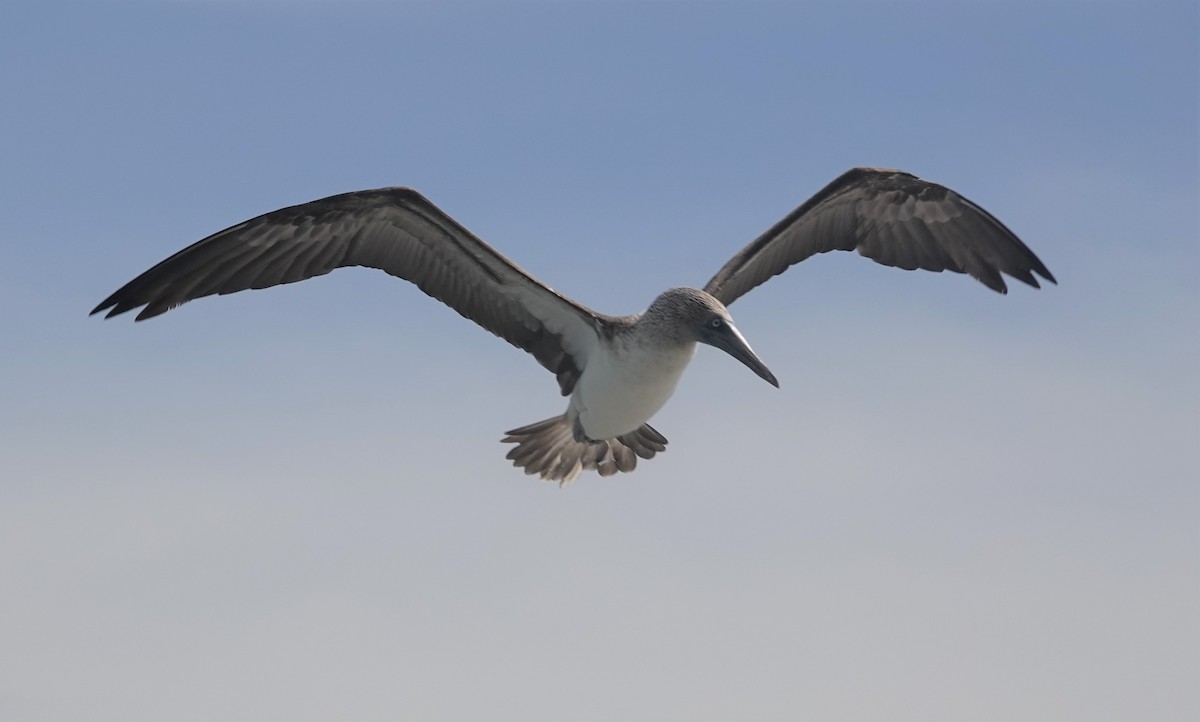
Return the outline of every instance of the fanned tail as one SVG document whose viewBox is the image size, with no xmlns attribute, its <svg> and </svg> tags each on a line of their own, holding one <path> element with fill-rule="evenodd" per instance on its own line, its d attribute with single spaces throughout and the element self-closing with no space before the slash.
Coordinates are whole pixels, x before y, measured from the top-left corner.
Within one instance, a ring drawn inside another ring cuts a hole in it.
<svg viewBox="0 0 1200 722">
<path fill-rule="evenodd" d="M 585 470 L 596 470 L 603 478 L 619 472 L 632 472 L 636 466 L 637 458 L 649 459 L 666 449 L 667 439 L 646 423 L 631 433 L 607 440 L 576 440 L 571 421 L 564 415 L 508 431 L 501 442 L 518 444 L 506 456 L 516 467 L 523 468 L 526 474 L 538 474 L 542 480 L 557 481 L 561 486 L 569 483 Z"/>
</svg>

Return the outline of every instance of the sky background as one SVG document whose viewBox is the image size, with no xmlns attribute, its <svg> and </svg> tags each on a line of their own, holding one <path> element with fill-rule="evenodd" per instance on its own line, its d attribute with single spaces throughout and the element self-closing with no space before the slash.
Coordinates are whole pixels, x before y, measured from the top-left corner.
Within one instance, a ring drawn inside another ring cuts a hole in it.
<svg viewBox="0 0 1200 722">
<path fill-rule="evenodd" d="M 0 306 L 0 719 L 17 721 L 306 720 L 1194 720 L 1200 717 L 1200 69 L 1200 15 L 1196 3 L 1131 2 L 718 4 L 221 2 L 5 3 L 0 24 Z M 634 313 L 671 285 L 702 285 L 733 253 L 849 166 L 896 166 L 951 186 L 996 214 L 1036 251 L 1062 285 L 994 294 L 965 276 L 897 272 L 848 254 L 813 258 L 748 295 L 731 308 L 740 328 L 783 384 L 778 391 L 723 354 L 704 348 L 654 425 L 672 441 L 666 453 L 617 478 L 583 477 L 562 491 L 510 468 L 501 432 L 562 411 L 554 380 L 534 362 L 397 279 L 356 268 L 297 285 L 194 302 L 147 323 L 86 317 L 93 305 L 152 264 L 207 234 L 266 211 L 348 190 L 409 184 L 528 270 L 586 305 L 608 313 Z"/>
</svg>

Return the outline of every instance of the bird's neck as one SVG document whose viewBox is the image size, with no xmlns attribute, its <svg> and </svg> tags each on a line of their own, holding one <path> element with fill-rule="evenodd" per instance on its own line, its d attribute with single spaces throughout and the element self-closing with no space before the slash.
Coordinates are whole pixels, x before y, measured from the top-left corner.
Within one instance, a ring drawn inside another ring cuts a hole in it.
<svg viewBox="0 0 1200 722">
<path fill-rule="evenodd" d="M 689 329 L 682 327 L 672 319 L 663 317 L 649 311 L 638 316 L 633 324 L 627 328 L 626 339 L 627 343 L 651 349 L 661 353 L 676 351 L 689 354 L 694 351 L 697 342 L 695 336 Z"/>
</svg>

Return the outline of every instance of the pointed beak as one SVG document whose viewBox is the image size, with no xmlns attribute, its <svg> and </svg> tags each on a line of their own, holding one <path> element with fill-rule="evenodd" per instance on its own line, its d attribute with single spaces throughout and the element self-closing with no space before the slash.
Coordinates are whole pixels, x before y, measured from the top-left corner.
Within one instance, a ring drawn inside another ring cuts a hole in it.
<svg viewBox="0 0 1200 722">
<path fill-rule="evenodd" d="M 706 326 L 700 334 L 700 341 L 724 351 L 743 363 L 760 377 L 777 388 L 779 384 L 775 376 L 757 356 L 740 332 L 731 324 L 726 323 L 720 329 L 714 330 Z"/>
</svg>

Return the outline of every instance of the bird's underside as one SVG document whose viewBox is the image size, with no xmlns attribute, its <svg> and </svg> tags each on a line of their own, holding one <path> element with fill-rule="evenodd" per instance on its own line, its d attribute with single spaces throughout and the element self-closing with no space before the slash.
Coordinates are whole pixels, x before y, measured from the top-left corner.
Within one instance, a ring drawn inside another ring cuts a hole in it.
<svg viewBox="0 0 1200 722">
<path fill-rule="evenodd" d="M 556 376 L 562 396 L 571 396 L 589 371 L 589 361 L 616 358 L 608 353 L 614 337 L 639 339 L 654 347 L 663 331 L 726 350 L 772 383 L 776 383 L 734 328 L 725 308 L 751 289 L 808 257 L 833 250 L 854 250 L 876 262 L 898 268 L 967 273 L 1000 294 L 1008 291 L 1002 273 L 1037 288 L 1038 278 L 1056 282 L 1047 268 L 1017 237 L 987 211 L 948 188 L 894 169 L 855 168 L 843 174 L 728 260 L 702 290 L 688 290 L 728 322 L 729 332 L 714 337 L 704 325 L 715 316 L 692 316 L 659 302 L 672 292 L 664 293 L 643 315 L 619 318 L 597 313 L 558 293 L 520 268 L 410 188 L 386 188 L 347 193 L 273 211 L 215 233 L 160 262 L 109 296 L 92 311 L 110 317 L 140 308 L 137 320 L 153 317 L 196 298 L 297 282 L 348 266 L 372 267 L 409 281 L 495 335 L 524 350 Z M 638 458 L 648 459 L 665 449 L 666 439 L 642 420 L 624 432 L 596 441 L 578 432 L 568 414 L 509 431 L 503 442 L 517 444 L 507 456 L 517 466 L 544 479 L 565 483 L 591 469 L 604 476 L 633 470 Z M 624 370 L 606 361 L 604 373 L 620 379 Z"/>
</svg>

